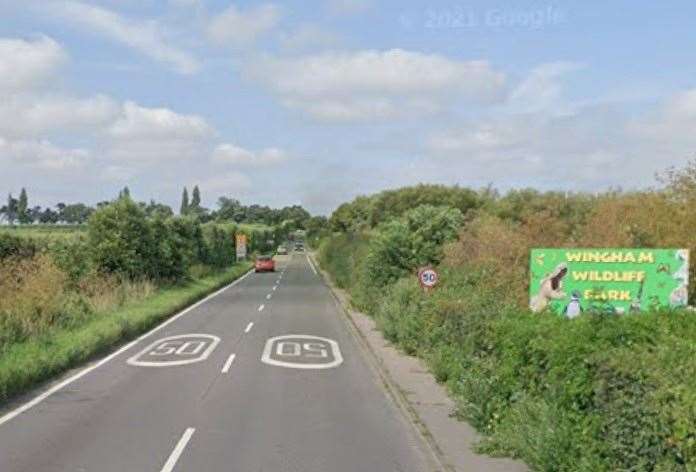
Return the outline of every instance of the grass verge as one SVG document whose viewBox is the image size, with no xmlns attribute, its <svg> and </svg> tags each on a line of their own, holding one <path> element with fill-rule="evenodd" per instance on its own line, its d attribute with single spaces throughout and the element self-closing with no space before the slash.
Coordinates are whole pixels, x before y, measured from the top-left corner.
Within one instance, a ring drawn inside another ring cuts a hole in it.
<svg viewBox="0 0 696 472">
<path fill-rule="evenodd" d="M 52 330 L 39 337 L 8 346 L 0 355 L 0 407 L 11 398 L 48 379 L 82 363 L 112 348 L 118 343 L 131 339 L 153 327 L 167 318 L 219 288 L 238 278 L 251 268 L 251 263 L 236 265 L 227 270 L 183 284 L 161 289 L 154 295 L 144 300 L 127 305 L 92 320 L 74 329 L 65 328 Z"/>
</svg>

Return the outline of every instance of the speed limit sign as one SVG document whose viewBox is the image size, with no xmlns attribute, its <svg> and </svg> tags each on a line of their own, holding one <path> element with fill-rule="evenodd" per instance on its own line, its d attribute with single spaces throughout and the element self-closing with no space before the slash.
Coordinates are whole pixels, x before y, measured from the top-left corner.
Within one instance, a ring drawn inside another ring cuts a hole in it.
<svg viewBox="0 0 696 472">
<path fill-rule="evenodd" d="M 437 284 L 438 280 L 438 274 L 433 268 L 427 267 L 419 270 L 418 275 L 419 281 L 422 287 L 426 289 L 433 288 Z"/>
</svg>

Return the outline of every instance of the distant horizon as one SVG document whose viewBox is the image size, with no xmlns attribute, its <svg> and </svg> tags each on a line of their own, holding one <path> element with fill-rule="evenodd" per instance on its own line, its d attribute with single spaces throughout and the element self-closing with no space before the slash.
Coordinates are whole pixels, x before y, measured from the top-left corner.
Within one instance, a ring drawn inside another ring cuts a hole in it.
<svg viewBox="0 0 696 472">
<path fill-rule="evenodd" d="M 454 187 L 465 188 L 480 193 L 490 189 L 499 192 L 502 197 L 512 192 L 527 190 L 533 190 L 543 193 L 557 193 L 571 195 L 592 195 L 597 196 L 614 192 L 628 193 L 646 191 L 659 191 L 665 187 L 655 178 L 655 186 L 645 186 L 637 188 L 608 187 L 602 190 L 585 190 L 541 189 L 534 187 L 520 187 L 501 189 L 491 183 L 478 187 L 474 187 L 457 184 L 444 184 L 424 181 L 398 187 L 387 187 L 368 193 L 357 194 L 349 199 L 338 203 L 337 206 L 325 213 L 309 212 L 314 216 L 322 216 L 329 217 L 340 205 L 350 202 L 359 197 L 369 197 L 384 192 L 394 191 L 408 187 L 416 187 L 420 185 L 441 185 L 447 187 Z M 268 207 L 272 209 L 279 209 L 296 205 L 303 206 L 298 203 L 292 203 L 276 207 L 262 202 L 247 201 L 243 198 L 237 198 L 231 195 L 220 195 L 213 200 L 211 205 L 205 204 L 206 200 L 204 189 L 200 189 L 202 200 L 202 206 L 212 212 L 218 209 L 218 200 L 223 197 L 235 199 L 245 206 L 258 205 Z M 137 202 L 150 203 L 151 201 L 169 206 L 176 215 L 180 215 L 181 196 L 178 202 L 172 204 L 152 198 L 139 198 L 128 185 L 133 200 Z M 58 201 L 48 207 L 44 204 L 37 204 L 44 208 L 54 208 L 61 203 L 68 205 L 75 204 L 84 204 L 95 209 L 100 202 L 112 202 L 118 199 L 118 190 L 113 198 L 101 200 L 95 202 L 79 201 Z M 29 197 L 29 209 L 37 205 L 32 205 L 31 188 L 25 187 L 20 187 L 18 192 L 7 192 L 0 200 L 0 207 L 6 204 L 7 197 L 11 194 L 16 199 L 23 188 L 26 190 Z M 186 187 L 190 192 L 194 186 Z M 4 223 L 1 218 L 0 223 Z"/>
</svg>

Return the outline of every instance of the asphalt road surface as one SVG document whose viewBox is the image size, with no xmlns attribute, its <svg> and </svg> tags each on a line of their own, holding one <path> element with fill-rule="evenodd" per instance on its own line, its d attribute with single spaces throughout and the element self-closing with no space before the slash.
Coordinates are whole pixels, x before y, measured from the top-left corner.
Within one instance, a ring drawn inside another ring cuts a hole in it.
<svg viewBox="0 0 696 472">
<path fill-rule="evenodd" d="M 282 472 L 406 472 L 431 470 L 420 438 L 388 396 L 345 323 L 329 291 L 304 254 L 296 254 L 279 263 L 277 272 L 250 275 L 134 344 L 18 414 L 0 421 L 0 472 L 94 471 L 99 472 L 169 471 Z"/>
</svg>

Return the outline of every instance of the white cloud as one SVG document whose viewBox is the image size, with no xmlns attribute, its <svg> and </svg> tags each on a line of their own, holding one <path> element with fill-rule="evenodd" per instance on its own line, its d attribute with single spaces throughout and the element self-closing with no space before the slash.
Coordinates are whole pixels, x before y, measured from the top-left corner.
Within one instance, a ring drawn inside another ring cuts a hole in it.
<svg viewBox="0 0 696 472">
<path fill-rule="evenodd" d="M 60 95 L 52 91 L 46 79 L 53 74 L 66 56 L 61 46 L 51 39 L 42 38 L 33 42 L 12 39 L 0 40 L 0 70 L 9 71 L 13 79 L 7 80 L 4 73 L 0 80 L 4 100 L 0 100 L 0 134 L 3 138 L 1 152 L 12 164 L 47 170 L 71 169 L 99 164 L 109 170 L 104 173 L 107 177 L 123 175 L 121 162 L 128 162 L 130 167 L 147 166 L 154 163 L 190 161 L 198 157 L 207 158 L 215 131 L 201 116 L 181 114 L 167 108 L 148 108 L 131 101 L 122 103 L 103 95 L 84 98 Z M 68 136 L 71 142 L 88 143 L 89 151 L 82 148 L 63 148 L 52 143 L 57 138 L 64 141 Z"/>
<path fill-rule="evenodd" d="M 252 75 L 258 79 L 266 82 L 282 99 L 287 106 L 298 108 L 317 118 L 328 119 L 371 119 L 438 111 L 448 102 L 459 100 L 477 103 L 487 103 L 500 99 L 505 81 L 504 75 L 493 70 L 486 61 L 457 61 L 438 55 L 394 49 L 386 51 L 369 50 L 350 53 L 328 53 L 296 58 L 267 58 L 252 65 Z"/>
<path fill-rule="evenodd" d="M 471 181 L 490 182 L 502 187 L 525 186 L 571 190 L 603 190 L 610 186 L 636 188 L 654 183 L 654 174 L 670 166 L 681 166 L 691 157 L 696 146 L 696 91 L 691 90 L 667 100 L 658 110 L 644 112 L 638 118 L 632 117 L 622 104 L 609 104 L 574 106 L 572 113 L 558 114 L 551 110 L 535 113 L 504 113 L 491 117 L 466 120 L 453 127 L 432 132 L 426 141 L 423 151 L 427 158 L 420 163 L 416 173 L 423 178 L 447 179 L 454 175 L 470 185 Z"/>
<path fill-rule="evenodd" d="M 123 140 L 135 140 L 158 141 L 164 140 L 183 141 L 198 140 L 213 135 L 213 130 L 203 118 L 195 115 L 182 115 L 165 108 L 150 108 L 142 107 L 131 101 L 124 103 L 122 114 L 108 129 L 109 136 Z"/>
<path fill-rule="evenodd" d="M 547 110 L 567 111 L 567 105 L 563 100 L 561 79 L 569 73 L 579 70 L 584 66 L 578 63 L 563 61 L 559 61 L 540 65 L 533 69 L 530 73 L 512 92 L 509 98 L 509 105 L 518 111 L 535 112 Z"/>
<path fill-rule="evenodd" d="M 29 89 L 36 85 L 44 82 L 54 74 L 56 69 L 66 61 L 67 55 L 61 46 L 51 38 L 43 37 L 32 41 L 8 38 L 0 38 L 0 93 L 16 92 Z"/>
<path fill-rule="evenodd" d="M 22 140 L 12 141 L 0 138 L 0 155 L 5 159 L 9 159 L 11 164 L 15 165 L 26 166 L 36 169 L 49 172 L 79 169 L 85 165 L 90 153 L 86 150 L 77 148 L 71 149 L 59 147 L 46 140 Z"/>
<path fill-rule="evenodd" d="M 51 3 L 47 10 L 62 20 L 77 25 L 132 48 L 151 58 L 169 65 L 179 72 L 185 74 L 195 73 L 199 68 L 198 62 L 191 54 L 173 46 L 171 41 L 162 25 L 155 20 L 144 21 L 124 17 L 108 9 L 75 1 L 63 1 Z"/>
<path fill-rule="evenodd" d="M 277 164 L 287 160 L 287 155 L 283 150 L 273 147 L 254 152 L 229 143 L 225 143 L 217 146 L 214 150 L 211 158 L 214 163 L 236 165 L 245 167 L 262 166 Z"/>
<path fill-rule="evenodd" d="M 208 192 L 223 193 L 235 195 L 246 192 L 252 189 L 252 184 L 251 180 L 246 174 L 239 172 L 224 173 L 226 174 L 216 175 L 202 180 L 200 186 Z"/>
<path fill-rule="evenodd" d="M 112 182 L 126 182 L 130 179 L 133 178 L 136 173 L 134 168 L 126 166 L 120 165 L 108 165 L 101 170 L 99 176 L 101 180 Z"/>
<path fill-rule="evenodd" d="M 536 140 L 539 136 L 539 130 L 535 129 L 543 120 L 539 117 L 531 121 L 510 119 L 494 121 L 490 120 L 478 123 L 471 122 L 468 126 L 456 129 L 451 129 L 435 133 L 428 138 L 427 147 L 432 151 L 440 153 L 461 153 L 491 151 L 499 151 L 513 148 L 527 142 Z"/>
<path fill-rule="evenodd" d="M 207 32 L 210 39 L 217 44 L 226 45 L 242 45 L 250 43 L 263 34 L 274 28 L 280 19 L 280 12 L 279 8 L 272 4 L 265 4 L 249 10 L 243 11 L 232 5 L 218 15 L 212 18 L 209 23 Z"/>
<path fill-rule="evenodd" d="M 103 127 L 115 120 L 121 111 L 120 105 L 111 98 L 101 95 L 83 99 L 79 98 L 40 94 L 24 95 L 8 97 L 6 101 L 0 103 L 0 133 L 11 137 L 36 136 L 57 131 L 77 131 L 84 132 L 88 130 L 94 131 Z"/>
<path fill-rule="evenodd" d="M 648 140 L 652 143 L 661 145 L 671 149 L 675 149 L 679 152 L 693 154 L 696 147 L 696 87 L 684 91 L 671 98 L 654 112 L 646 116 L 632 120 L 629 125 L 629 130 L 632 136 Z"/>
<path fill-rule="evenodd" d="M 165 165 L 170 166 L 205 158 L 210 152 L 211 139 L 216 132 L 201 116 L 180 114 L 166 108 L 147 108 L 130 101 L 123 104 L 121 113 L 117 119 L 105 129 L 101 143 L 103 150 L 102 154 L 108 162 L 120 165 L 124 163 L 139 167 L 151 167 L 155 165 Z"/>
</svg>

